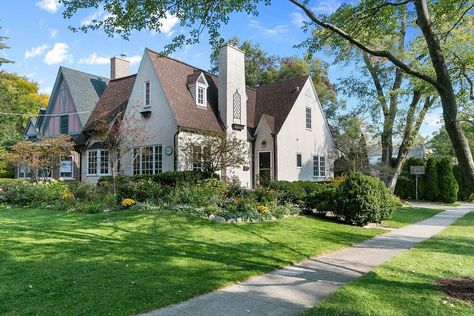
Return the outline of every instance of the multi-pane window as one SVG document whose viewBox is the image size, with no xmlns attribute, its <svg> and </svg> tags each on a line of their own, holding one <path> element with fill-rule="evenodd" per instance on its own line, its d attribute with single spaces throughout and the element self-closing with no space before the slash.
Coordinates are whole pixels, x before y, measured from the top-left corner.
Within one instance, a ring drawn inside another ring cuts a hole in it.
<svg viewBox="0 0 474 316">
<path fill-rule="evenodd" d="M 150 83 L 151 82 L 147 81 L 145 83 L 145 106 L 149 106 L 150 104 Z"/>
<path fill-rule="evenodd" d="M 306 127 L 307 129 L 311 129 L 312 127 L 312 111 L 310 107 L 307 107 L 306 110 Z"/>
<path fill-rule="evenodd" d="M 301 168 L 302 166 L 302 155 L 301 153 L 297 153 L 296 156 L 296 164 L 297 168 Z"/>
<path fill-rule="evenodd" d="M 162 145 L 157 145 L 155 146 L 149 146 L 134 148 L 133 153 L 133 169 L 132 171 L 134 175 L 141 174 L 156 174 L 162 172 Z"/>
<path fill-rule="evenodd" d="M 100 174 L 109 174 L 109 151 L 107 150 L 100 150 Z"/>
<path fill-rule="evenodd" d="M 204 103 L 205 95 L 205 88 L 201 87 L 198 87 L 197 90 L 197 104 L 201 106 L 205 106 L 205 101 Z"/>
<path fill-rule="evenodd" d="M 90 150 L 87 152 L 88 166 L 87 170 L 89 175 L 110 175 L 110 167 L 109 154 L 108 150 L 100 149 L 95 150 Z"/>
<path fill-rule="evenodd" d="M 63 134 L 67 135 L 69 131 L 69 114 L 65 114 L 67 115 L 61 115 L 60 118 L 60 133 Z"/>
<path fill-rule="evenodd" d="M 314 177 L 325 177 L 326 175 L 326 161 L 324 156 L 319 156 L 315 155 L 314 157 L 313 155 L 313 173 Z"/>
<path fill-rule="evenodd" d="M 25 165 L 20 165 L 18 168 L 18 177 L 21 178 L 30 178 L 31 176 L 31 168 L 29 166 Z"/>
<path fill-rule="evenodd" d="M 66 157 L 61 160 L 60 165 L 60 177 L 63 178 L 72 178 L 73 176 L 73 160 L 71 156 L 70 157 Z"/>
<path fill-rule="evenodd" d="M 233 116 L 234 122 L 241 124 L 241 96 L 239 92 L 237 90 L 233 95 Z"/>
<path fill-rule="evenodd" d="M 193 171 L 209 171 L 212 169 L 211 154 L 211 149 L 208 147 L 204 147 L 196 145 L 197 146 L 193 146 L 193 154 L 192 167 Z"/>
</svg>

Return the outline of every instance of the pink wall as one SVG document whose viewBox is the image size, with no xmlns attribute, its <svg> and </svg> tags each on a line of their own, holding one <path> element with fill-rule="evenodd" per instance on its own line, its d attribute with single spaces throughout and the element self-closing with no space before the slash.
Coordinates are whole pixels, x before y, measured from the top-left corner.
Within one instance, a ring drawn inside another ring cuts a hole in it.
<svg viewBox="0 0 474 316">
<path fill-rule="evenodd" d="M 56 99 L 54 101 L 52 110 L 47 112 L 51 114 L 73 113 L 77 113 L 73 100 L 65 83 L 64 80 L 62 80 L 59 90 L 56 95 Z M 51 116 L 48 121 L 45 134 L 49 136 L 57 136 L 60 132 L 60 115 L 56 116 Z M 76 134 L 80 132 L 81 128 L 78 114 L 69 114 L 69 129 L 68 134 Z"/>
</svg>

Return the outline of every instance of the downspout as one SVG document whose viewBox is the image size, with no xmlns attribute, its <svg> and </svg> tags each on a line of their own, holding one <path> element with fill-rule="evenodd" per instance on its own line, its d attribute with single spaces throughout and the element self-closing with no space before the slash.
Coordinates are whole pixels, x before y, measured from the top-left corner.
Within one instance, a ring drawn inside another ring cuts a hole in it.
<svg viewBox="0 0 474 316">
<path fill-rule="evenodd" d="M 174 135 L 174 146 L 173 150 L 174 158 L 174 170 L 172 171 L 178 171 L 178 155 L 177 150 L 178 152 L 178 137 L 180 132 L 180 128 L 181 127 L 177 126 L 177 129 Z"/>
<path fill-rule="evenodd" d="M 251 188 L 253 189 L 255 186 L 255 174 L 256 170 L 255 163 L 255 138 L 254 138 L 250 140 L 251 142 L 251 181 Z"/>
<path fill-rule="evenodd" d="M 81 182 L 82 182 L 82 155 L 81 151 L 78 151 L 79 157 L 79 170 L 78 174 L 79 172 L 78 181 Z"/>
<path fill-rule="evenodd" d="M 273 168 L 274 173 L 273 180 L 278 180 L 278 170 L 277 165 L 278 167 L 277 152 L 277 134 L 272 134 L 273 140 Z"/>
</svg>

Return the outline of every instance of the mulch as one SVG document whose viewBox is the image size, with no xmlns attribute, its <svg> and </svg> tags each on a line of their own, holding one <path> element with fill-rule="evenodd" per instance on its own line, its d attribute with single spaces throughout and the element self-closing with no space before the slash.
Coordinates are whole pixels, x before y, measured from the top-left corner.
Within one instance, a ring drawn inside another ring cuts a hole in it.
<svg viewBox="0 0 474 316">
<path fill-rule="evenodd" d="M 435 283 L 440 289 L 451 297 L 467 301 L 474 305 L 474 278 L 464 277 L 462 278 L 456 278 L 438 279 Z"/>
</svg>

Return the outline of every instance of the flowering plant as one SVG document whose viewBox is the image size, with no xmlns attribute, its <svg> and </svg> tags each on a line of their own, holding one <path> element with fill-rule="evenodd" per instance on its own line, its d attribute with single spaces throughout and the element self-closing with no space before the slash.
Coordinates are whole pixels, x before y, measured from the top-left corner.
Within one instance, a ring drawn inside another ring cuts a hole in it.
<svg viewBox="0 0 474 316">
<path fill-rule="evenodd" d="M 63 192 L 62 197 L 61 195 L 62 200 L 72 200 L 76 197 L 74 195 L 71 191 L 67 190 Z"/>
<path fill-rule="evenodd" d="M 130 198 L 126 198 L 122 200 L 120 204 L 124 207 L 129 207 L 135 204 L 136 204 L 135 200 L 134 200 Z"/>
<path fill-rule="evenodd" d="M 258 212 L 262 213 L 266 213 L 270 210 L 269 209 L 267 206 L 263 205 L 258 205 L 257 208 Z"/>
</svg>

